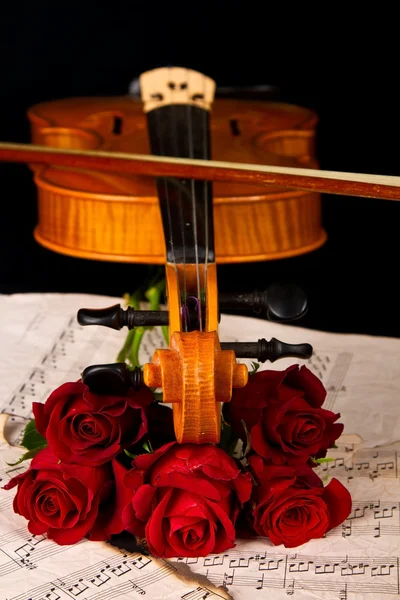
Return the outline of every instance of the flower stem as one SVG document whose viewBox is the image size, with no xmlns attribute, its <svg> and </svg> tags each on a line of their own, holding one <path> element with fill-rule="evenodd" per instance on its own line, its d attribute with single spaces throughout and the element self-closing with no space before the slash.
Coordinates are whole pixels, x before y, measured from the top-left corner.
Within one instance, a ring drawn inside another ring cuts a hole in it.
<svg viewBox="0 0 400 600">
<path fill-rule="evenodd" d="M 131 347 L 128 356 L 132 369 L 138 366 L 141 366 L 139 360 L 139 353 L 140 347 L 145 331 L 149 327 L 139 326 L 141 327 L 136 327 L 134 331 L 134 335 Z"/>
<path fill-rule="evenodd" d="M 165 291 L 165 278 L 160 279 L 160 273 L 157 272 L 150 280 L 148 284 L 148 288 L 144 290 L 143 286 L 135 291 L 132 295 L 125 293 L 124 298 L 128 306 L 132 306 L 135 310 L 139 310 L 143 296 L 149 303 L 149 310 L 159 310 L 162 295 Z M 153 326 L 141 326 L 129 331 L 122 347 L 117 357 L 117 362 L 126 362 L 128 367 L 132 369 L 136 367 L 140 367 L 139 354 L 141 344 L 146 330 L 152 330 Z M 169 339 L 167 326 L 162 326 L 162 333 L 168 344 Z"/>
<path fill-rule="evenodd" d="M 128 332 L 127 336 L 123 345 L 117 356 L 116 362 L 124 362 L 126 361 L 131 347 L 133 342 L 135 331 L 136 330 L 132 330 Z"/>
</svg>

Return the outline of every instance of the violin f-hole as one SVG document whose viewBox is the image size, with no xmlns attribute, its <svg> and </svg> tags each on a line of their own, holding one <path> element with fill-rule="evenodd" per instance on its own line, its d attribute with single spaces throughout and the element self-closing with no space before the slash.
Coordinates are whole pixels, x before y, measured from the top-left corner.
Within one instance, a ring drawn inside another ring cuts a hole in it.
<svg viewBox="0 0 400 600">
<path fill-rule="evenodd" d="M 113 124 L 112 133 L 115 135 L 119 135 L 122 133 L 123 121 L 122 117 L 116 116 L 114 116 L 113 120 Z"/>
<path fill-rule="evenodd" d="M 237 119 L 231 119 L 229 122 L 231 130 L 232 135 L 235 136 L 239 136 L 241 133 L 239 128 L 238 121 Z"/>
</svg>

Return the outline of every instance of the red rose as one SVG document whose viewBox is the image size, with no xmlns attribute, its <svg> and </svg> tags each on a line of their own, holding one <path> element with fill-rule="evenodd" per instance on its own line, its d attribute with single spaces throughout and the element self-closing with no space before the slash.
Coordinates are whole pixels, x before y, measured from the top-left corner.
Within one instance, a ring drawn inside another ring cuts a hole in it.
<svg viewBox="0 0 400 600">
<path fill-rule="evenodd" d="M 153 401 L 152 392 L 146 388 L 136 391 L 130 389 L 124 397 L 93 394 L 86 385 L 79 381 L 62 385 L 51 394 L 45 404 L 33 403 L 33 409 L 37 430 L 46 438 L 48 446 L 57 457 L 64 461 L 89 466 L 95 466 L 103 464 L 115 457 L 122 449 L 127 448 L 140 439 L 147 432 L 147 421 L 144 409 Z"/>
<path fill-rule="evenodd" d="M 350 515 L 352 505 L 350 493 L 338 480 L 334 479 L 325 487 L 320 479 L 312 469 L 305 464 L 300 467 L 267 465 L 263 461 L 259 456 L 254 455 L 249 458 L 250 466 L 254 473 L 259 485 L 255 486 L 252 500 L 255 507 L 252 513 L 254 530 L 258 535 L 268 537 L 274 545 L 282 544 L 288 548 L 297 547 L 312 539 L 321 538 L 331 529 L 342 523 Z"/>
<path fill-rule="evenodd" d="M 62 462 L 47 448 L 40 451 L 32 460 L 28 470 L 12 479 L 4 488 L 8 490 L 18 486 L 14 501 L 14 512 L 23 516 L 29 521 L 28 528 L 33 535 L 45 534 L 59 545 L 71 545 L 86 537 L 94 541 L 107 540 L 112 534 L 121 532 L 123 528 L 121 517 L 123 507 L 128 500 L 124 495 L 122 480 L 127 470 L 115 460 L 111 464 L 94 467 L 77 466 Z"/>
<path fill-rule="evenodd" d="M 242 419 L 251 434 L 251 445 L 254 451 L 270 462 L 278 464 L 294 464 L 305 463 L 312 457 L 323 457 L 343 431 L 343 424 L 334 423 L 341 415 L 321 408 L 326 396 L 326 391 L 321 381 L 305 366 L 294 365 L 283 371 L 262 371 L 251 376 L 247 385 L 243 388 L 234 390 L 231 402 L 225 407 L 225 417 L 239 437 L 244 438 Z"/>
<path fill-rule="evenodd" d="M 123 511 L 124 528 L 139 537 L 145 537 L 150 551 L 153 556 L 166 558 L 184 556 L 196 557 L 224 551 L 235 546 L 235 522 L 243 503 L 249 499 L 251 492 L 251 481 L 250 474 L 242 474 L 235 461 L 221 449 L 213 445 L 179 444 L 172 442 L 153 453 L 139 456 L 133 461 L 131 470 L 126 474 L 124 483 L 131 490 L 131 501 Z"/>
</svg>

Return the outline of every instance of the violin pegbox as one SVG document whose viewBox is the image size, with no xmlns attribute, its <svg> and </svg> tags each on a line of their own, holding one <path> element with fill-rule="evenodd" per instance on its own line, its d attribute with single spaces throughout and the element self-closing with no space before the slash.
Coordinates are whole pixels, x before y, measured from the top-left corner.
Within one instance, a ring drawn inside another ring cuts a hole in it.
<svg viewBox="0 0 400 600">
<path fill-rule="evenodd" d="M 215 81 L 201 73 L 193 70 L 179 67 L 174 67 L 170 68 L 160 68 L 145 72 L 139 77 L 144 112 L 147 113 L 157 108 L 174 104 L 187 104 L 199 107 L 209 111 L 214 100 L 215 90 L 216 86 Z"/>
<path fill-rule="evenodd" d="M 196 294 L 197 276 L 197 265 L 173 265 L 166 263 L 166 277 L 169 317 L 170 340 L 169 348 L 156 350 L 152 358 L 152 362 L 144 365 L 143 372 L 144 384 L 151 388 L 160 388 L 163 393 L 163 402 L 172 405 L 176 438 L 179 443 L 219 443 L 221 432 L 221 420 L 222 404 L 231 400 L 233 388 L 245 387 L 248 380 L 248 369 L 245 364 L 237 363 L 234 350 L 221 348 L 218 334 L 218 300 L 216 264 L 199 265 L 201 286 L 204 291 L 203 322 L 202 326 L 195 325 L 191 331 L 186 329 L 182 311 L 181 292 L 183 285 L 189 295 Z"/>
</svg>

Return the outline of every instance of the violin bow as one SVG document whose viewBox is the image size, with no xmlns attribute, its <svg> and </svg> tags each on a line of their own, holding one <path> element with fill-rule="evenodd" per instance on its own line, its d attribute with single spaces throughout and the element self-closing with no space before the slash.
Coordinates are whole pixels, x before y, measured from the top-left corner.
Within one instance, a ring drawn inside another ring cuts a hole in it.
<svg viewBox="0 0 400 600">
<path fill-rule="evenodd" d="M 73 168 L 83 168 L 109 172 L 114 172 L 156 177 L 172 177 L 213 181 L 228 181 L 240 183 L 250 183 L 320 193 L 390 200 L 400 200 L 400 177 L 392 176 L 342 172 L 240 163 L 149 155 L 145 155 L 97 150 L 88 150 L 62 149 L 30 144 L 14 143 L 0 143 L 0 161 L 34 164 L 48 164 Z"/>
</svg>

